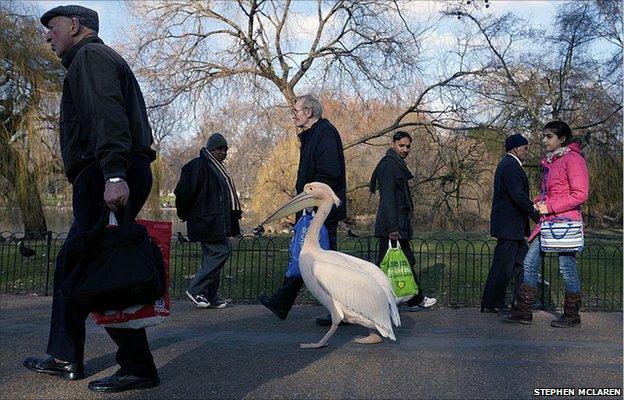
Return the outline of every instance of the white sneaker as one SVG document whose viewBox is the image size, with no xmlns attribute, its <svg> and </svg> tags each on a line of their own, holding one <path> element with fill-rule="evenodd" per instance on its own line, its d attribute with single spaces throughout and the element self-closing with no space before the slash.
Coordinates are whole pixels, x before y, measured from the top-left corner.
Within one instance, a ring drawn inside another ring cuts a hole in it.
<svg viewBox="0 0 624 400">
<path fill-rule="evenodd" d="M 436 304 L 437 303 L 437 299 L 436 298 L 432 298 L 424 297 L 424 299 L 417 305 L 423 308 L 428 308 Z"/>
<path fill-rule="evenodd" d="M 200 308 L 206 308 L 210 307 L 210 303 L 203 294 L 193 295 L 186 291 L 186 295 Z"/>
<path fill-rule="evenodd" d="M 209 303 L 209 308 L 220 309 L 226 308 L 228 306 L 231 301 L 231 299 L 227 299 L 223 300 L 219 298 L 216 298 L 218 299 L 214 301 Z"/>
</svg>

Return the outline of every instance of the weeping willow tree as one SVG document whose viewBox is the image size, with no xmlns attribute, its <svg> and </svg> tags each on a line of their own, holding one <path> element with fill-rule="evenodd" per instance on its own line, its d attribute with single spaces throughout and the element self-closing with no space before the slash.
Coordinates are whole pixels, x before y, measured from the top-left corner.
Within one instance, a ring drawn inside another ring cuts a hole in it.
<svg viewBox="0 0 624 400">
<path fill-rule="evenodd" d="M 25 232 L 39 233 L 47 230 L 38 183 L 38 175 L 42 169 L 34 161 L 41 158 L 37 153 L 48 151 L 44 148 L 42 136 L 46 134 L 46 102 L 52 94 L 59 92 L 62 73 L 62 68 L 56 57 L 47 47 L 43 38 L 43 33 L 36 19 L 26 13 L 16 1 L 0 2 L 0 180 L 4 181 L 2 187 L 9 189 L 3 196 L 5 200 L 19 207 Z"/>
</svg>

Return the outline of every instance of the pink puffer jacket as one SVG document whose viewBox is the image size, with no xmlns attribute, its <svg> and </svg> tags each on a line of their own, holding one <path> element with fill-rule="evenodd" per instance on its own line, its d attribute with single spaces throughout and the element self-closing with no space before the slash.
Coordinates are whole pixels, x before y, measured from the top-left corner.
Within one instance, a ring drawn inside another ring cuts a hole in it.
<svg viewBox="0 0 624 400">
<path fill-rule="evenodd" d="M 544 175 L 541 188 L 541 193 L 535 198 L 534 202 L 545 201 L 549 214 L 540 216 L 540 223 L 546 220 L 561 219 L 582 220 L 581 205 L 587 200 L 589 193 L 589 178 L 587 166 L 578 143 L 568 144 L 569 151 L 561 156 L 554 155 L 549 163 L 546 157 L 541 162 L 544 169 Z M 533 240 L 541 230 L 538 222 L 529 238 L 529 242 Z"/>
</svg>

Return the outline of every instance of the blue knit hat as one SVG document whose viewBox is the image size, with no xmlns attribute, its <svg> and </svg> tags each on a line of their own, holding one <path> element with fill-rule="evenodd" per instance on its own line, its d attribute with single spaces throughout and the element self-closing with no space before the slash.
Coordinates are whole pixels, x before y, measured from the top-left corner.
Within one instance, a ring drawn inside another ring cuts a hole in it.
<svg viewBox="0 0 624 400">
<path fill-rule="evenodd" d="M 505 148 L 507 152 L 508 152 L 513 149 L 519 147 L 529 144 L 527 139 L 522 136 L 523 135 L 518 134 L 514 134 L 506 138 L 505 143 Z"/>
</svg>

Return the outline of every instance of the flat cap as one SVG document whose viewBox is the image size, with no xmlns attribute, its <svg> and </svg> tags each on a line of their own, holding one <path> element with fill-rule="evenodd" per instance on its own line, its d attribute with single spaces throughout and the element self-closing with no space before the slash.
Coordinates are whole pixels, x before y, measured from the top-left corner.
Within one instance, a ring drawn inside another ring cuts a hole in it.
<svg viewBox="0 0 624 400">
<path fill-rule="evenodd" d="M 68 5 L 66 6 L 58 6 L 44 13 L 40 19 L 41 23 L 47 28 L 50 20 L 58 16 L 64 16 L 69 18 L 73 17 L 77 17 L 80 23 L 85 26 L 92 29 L 97 32 L 99 31 L 99 20 L 97 12 L 91 9 L 77 5 Z"/>
</svg>

